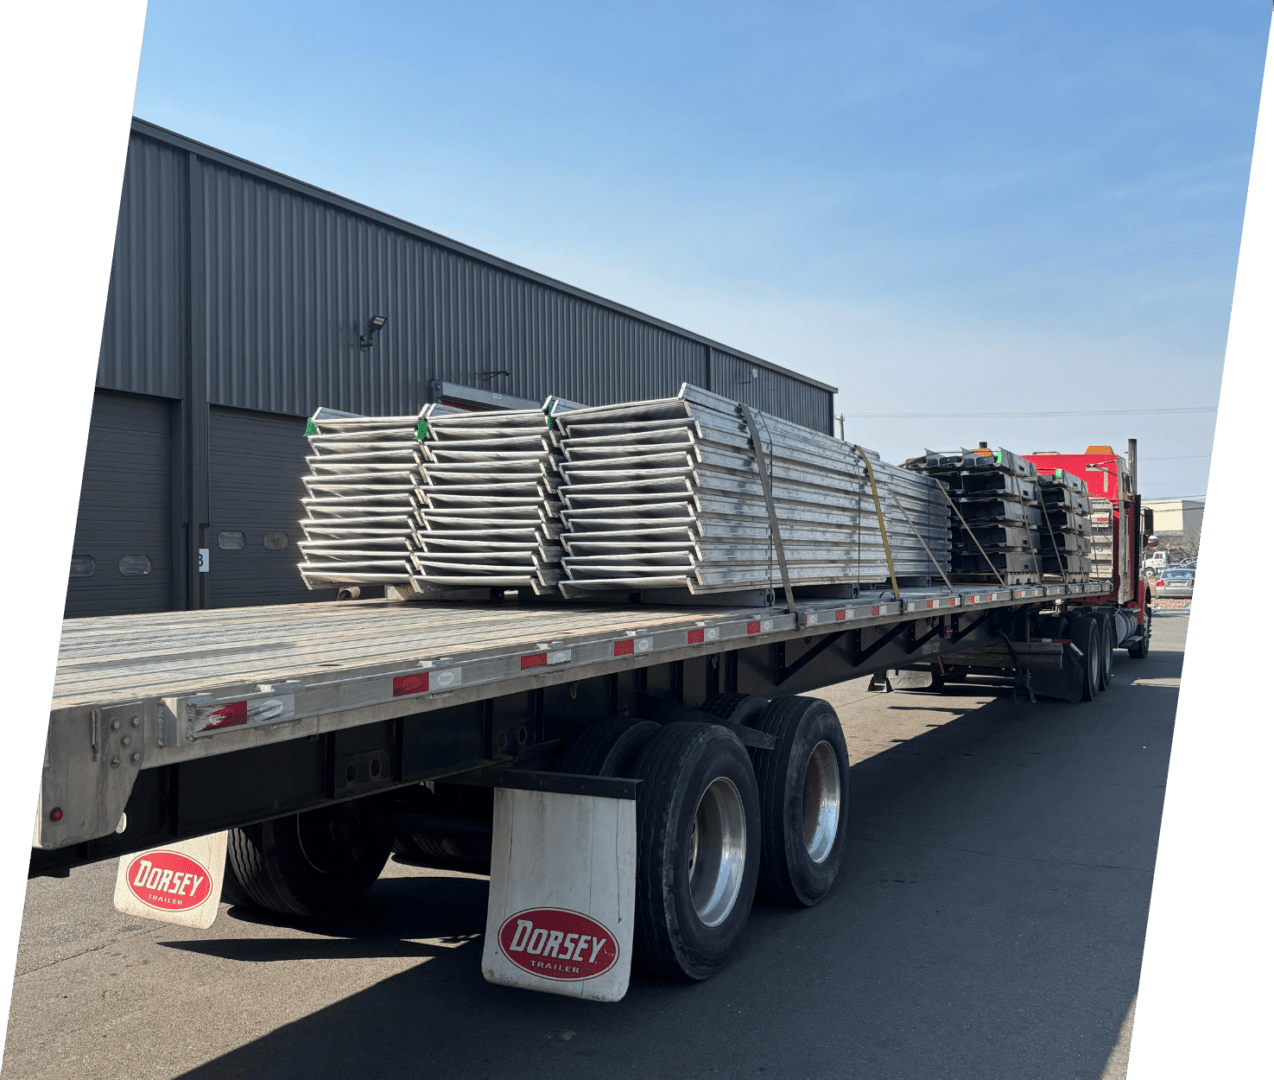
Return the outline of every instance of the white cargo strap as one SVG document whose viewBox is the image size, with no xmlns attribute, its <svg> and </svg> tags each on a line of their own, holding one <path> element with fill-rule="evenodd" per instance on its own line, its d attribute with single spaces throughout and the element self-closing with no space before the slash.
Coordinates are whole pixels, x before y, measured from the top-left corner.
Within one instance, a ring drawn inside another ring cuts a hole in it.
<svg viewBox="0 0 1274 1080">
<path fill-rule="evenodd" d="M 1004 579 L 997 570 L 975 535 L 961 514 L 948 492 L 945 483 L 938 479 L 938 485 L 966 532 L 973 541 L 984 558 L 992 573 L 1002 587 L 1007 587 Z M 1023 524 L 1029 534 L 1029 521 L 1024 521 Z"/>
<path fill-rule="evenodd" d="M 488 914 L 482 961 L 482 974 L 488 982 L 584 999 L 613 1002 L 622 999 L 628 989 L 632 958 L 636 862 L 636 802 L 632 800 L 508 788 L 495 788 Z"/>
<path fill-rule="evenodd" d="M 1058 569 L 1063 581 L 1069 581 L 1070 577 L 1063 568 L 1062 556 L 1049 520 L 1049 511 L 1044 499 L 1044 489 L 1037 481 L 1037 490 L 1039 494 L 1039 503 L 1042 517 L 1058 562 Z M 1041 573 L 1040 582 L 1043 578 Z"/>
<path fill-rule="evenodd" d="M 771 479 L 754 414 L 750 406 L 741 403 L 740 407 L 749 430 L 769 520 L 771 534 L 778 562 L 789 613 L 796 609 L 772 492 Z"/>
<path fill-rule="evenodd" d="M 955 591 L 948 576 L 925 542 L 909 515 L 903 506 L 896 492 L 891 492 L 892 496 L 897 507 L 902 514 L 913 534 L 924 550 L 942 578 L 949 592 L 954 593 Z"/>
<path fill-rule="evenodd" d="M 1041 567 L 1036 549 L 1036 545 L 1030 542 L 1030 526 L 1029 517 L 1021 487 L 1021 481 L 1017 480 L 1016 484 L 1018 500 L 1023 514 L 1023 525 L 1026 531 L 1028 544 L 1030 548 L 1036 571 L 1037 582 L 1042 583 L 1043 579 Z M 1042 508 L 1043 504 L 1042 498 L 1036 500 Z M 1037 482 L 1037 494 L 1039 491 L 1038 480 Z M 1059 571 L 1063 570 L 1059 562 Z M 1064 576 L 1063 580 L 1067 580 Z"/>
</svg>

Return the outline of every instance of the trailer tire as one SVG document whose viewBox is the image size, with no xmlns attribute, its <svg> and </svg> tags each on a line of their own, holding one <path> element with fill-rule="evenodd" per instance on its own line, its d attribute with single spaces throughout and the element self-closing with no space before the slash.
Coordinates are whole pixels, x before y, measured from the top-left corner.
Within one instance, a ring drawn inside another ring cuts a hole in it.
<svg viewBox="0 0 1274 1080">
<path fill-rule="evenodd" d="M 223 871 L 223 880 L 221 894 L 221 901 L 233 907 L 253 908 L 258 907 L 238 879 L 228 854 Z"/>
<path fill-rule="evenodd" d="M 662 726 L 654 721 L 622 717 L 595 723 L 584 731 L 562 758 L 557 768 L 560 773 L 594 776 L 629 777 L 634 761 L 651 738 Z"/>
<path fill-rule="evenodd" d="M 1098 687 L 1102 692 L 1108 689 L 1113 680 L 1113 656 L 1115 645 L 1114 639 L 1115 631 L 1114 620 L 1108 613 L 1100 612 L 1095 616 L 1099 624 L 1101 645 L 1100 650 L 1101 662 Z"/>
<path fill-rule="evenodd" d="M 399 836 L 393 842 L 392 851 L 398 861 L 411 865 L 483 875 L 490 873 L 490 842 L 457 833 L 437 834 L 414 833 L 406 836 Z"/>
<path fill-rule="evenodd" d="M 751 750 L 757 776 L 761 807 L 761 864 L 757 892 L 769 900 L 795 906 L 812 906 L 823 899 L 835 880 L 844 850 L 848 826 L 847 805 L 849 766 L 843 732 L 834 709 L 822 699 L 798 696 L 774 700 L 758 719 L 754 727 L 776 738 L 774 750 Z"/>
<path fill-rule="evenodd" d="M 443 819 L 452 818 L 465 827 L 449 829 L 444 826 L 427 832 L 398 832 L 391 850 L 399 861 L 412 865 L 484 875 L 490 872 L 491 839 L 490 832 L 494 799 L 493 789 L 447 785 L 444 780 L 425 793 L 417 789 L 415 795 L 419 806 Z M 488 826 L 485 835 L 471 828 L 476 822 Z"/>
<path fill-rule="evenodd" d="M 770 703 L 769 699 L 759 696 L 732 692 L 718 695 L 709 699 L 699 706 L 697 710 L 715 718 L 726 722 L 753 726 L 756 719 Z"/>
<path fill-rule="evenodd" d="M 1134 643 L 1127 648 L 1128 655 L 1133 659 L 1145 659 L 1149 653 L 1149 643 L 1151 632 L 1151 626 L 1152 616 L 1150 611 L 1145 612 L 1145 623 L 1143 632 Z"/>
<path fill-rule="evenodd" d="M 734 733 L 718 725 L 679 721 L 665 725 L 650 739 L 635 763 L 632 774 L 643 781 L 637 801 L 637 863 L 633 961 L 646 972 L 671 978 L 703 981 L 721 968 L 735 951 L 750 914 L 759 870 L 760 809 L 755 774 L 746 749 Z"/>
<path fill-rule="evenodd" d="M 1070 626 L 1071 639 L 1083 655 L 1079 662 L 1077 676 L 1080 681 L 1080 701 L 1093 701 L 1099 691 L 1101 664 L 1100 650 L 1103 638 L 1098 620 L 1091 617 L 1072 618 Z"/>
<path fill-rule="evenodd" d="M 366 818 L 347 808 L 339 806 L 310 811 L 230 830 L 226 859 L 243 891 L 256 906 L 286 915 L 317 916 L 331 915 L 357 903 L 380 875 L 390 852 L 392 840 L 374 831 Z"/>
</svg>

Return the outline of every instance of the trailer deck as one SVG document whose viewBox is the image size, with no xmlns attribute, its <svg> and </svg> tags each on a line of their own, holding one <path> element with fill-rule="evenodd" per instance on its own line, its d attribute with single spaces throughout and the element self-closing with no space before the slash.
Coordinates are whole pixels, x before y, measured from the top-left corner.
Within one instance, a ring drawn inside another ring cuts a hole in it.
<svg viewBox="0 0 1274 1080">
<path fill-rule="evenodd" d="M 195 700 L 196 704 L 270 694 L 254 687 L 286 685 L 311 695 L 294 715 L 314 715 L 356 705 L 337 700 L 338 688 L 388 675 L 434 673 L 435 679 L 384 688 L 383 699 L 416 698 L 405 711 L 424 711 L 446 691 L 509 692 L 489 684 L 529 679 L 560 682 L 616 660 L 669 659 L 668 653 L 699 646 L 711 653 L 748 638 L 751 645 L 919 617 L 1017 605 L 1026 602 L 1102 595 L 1109 583 L 1012 587 L 962 586 L 954 590 L 902 589 L 900 602 L 887 593 L 853 599 L 803 601 L 793 613 L 782 607 L 664 607 L 427 603 L 368 600 L 76 619 L 63 625 L 52 710 L 109 706 L 146 699 Z M 203 730 L 198 719 L 188 733 L 192 737 L 256 725 L 253 720 Z"/>
<path fill-rule="evenodd" d="M 768 607 L 406 602 L 367 600 L 78 619 L 64 623 L 48 738 L 36 848 L 58 849 L 107 835 L 119 819 L 140 774 L 251 750 L 277 748 L 324 736 L 344 738 L 388 722 L 433 723 L 429 716 L 457 718 L 465 707 L 547 690 L 570 696 L 550 708 L 580 713 L 599 681 L 619 679 L 630 693 L 646 693 L 646 673 L 681 668 L 700 682 L 767 695 L 792 693 L 883 667 L 929 663 L 944 653 L 989 643 L 987 617 L 997 612 L 1107 594 L 1109 581 L 1082 584 L 902 590 L 899 600 L 887 589 L 849 599 L 821 599 Z M 370 745 L 349 753 L 383 761 L 366 783 L 404 783 L 417 774 Z M 483 752 L 444 754 L 437 774 L 509 758 L 489 740 Z M 532 725 L 523 732 L 529 745 L 509 744 L 510 755 L 550 738 Z M 351 797 L 358 792 L 328 780 L 328 797 Z M 721 685 L 715 667 L 720 656 L 733 666 Z M 171 804 L 174 788 L 159 801 Z"/>
</svg>

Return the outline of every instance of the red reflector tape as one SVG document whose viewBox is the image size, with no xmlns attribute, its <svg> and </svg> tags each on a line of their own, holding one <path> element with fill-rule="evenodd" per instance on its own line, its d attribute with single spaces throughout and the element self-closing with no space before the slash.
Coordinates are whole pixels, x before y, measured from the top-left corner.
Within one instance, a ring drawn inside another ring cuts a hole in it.
<svg viewBox="0 0 1274 1080">
<path fill-rule="evenodd" d="M 626 639 L 614 642 L 613 655 L 617 657 L 629 655 L 633 655 L 634 651 L 634 639 Z"/>
<path fill-rule="evenodd" d="M 247 700 L 228 703 L 210 712 L 206 722 L 200 727 L 205 731 L 243 725 L 247 723 Z"/>
<path fill-rule="evenodd" d="M 761 625 L 759 621 L 748 622 L 746 630 L 748 635 L 759 634 L 761 629 Z"/>
<path fill-rule="evenodd" d="M 535 667 L 547 665 L 547 653 L 539 653 L 535 654 L 525 655 L 521 657 L 521 669 L 524 670 Z"/>
<path fill-rule="evenodd" d="M 701 628 L 687 631 L 687 644 L 703 643 L 704 639 L 704 630 Z"/>
<path fill-rule="evenodd" d="M 846 617 L 846 609 L 840 609 L 835 612 L 835 621 L 845 621 Z"/>
<path fill-rule="evenodd" d="M 877 605 L 871 607 L 870 612 L 871 616 L 879 616 L 880 612 L 880 607 Z"/>
<path fill-rule="evenodd" d="M 401 676 L 393 678 L 393 697 L 404 696 L 427 692 L 429 688 L 429 672 Z"/>
</svg>

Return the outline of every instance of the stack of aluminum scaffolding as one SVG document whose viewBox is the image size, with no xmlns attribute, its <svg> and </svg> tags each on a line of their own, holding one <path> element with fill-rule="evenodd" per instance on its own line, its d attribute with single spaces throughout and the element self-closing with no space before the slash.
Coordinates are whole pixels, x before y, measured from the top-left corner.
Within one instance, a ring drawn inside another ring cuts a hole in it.
<svg viewBox="0 0 1274 1080">
<path fill-rule="evenodd" d="M 565 579 L 560 590 L 569 599 L 638 592 L 648 599 L 675 600 L 688 595 L 769 592 L 783 588 L 783 566 L 793 590 L 851 596 L 856 586 L 890 582 L 925 585 L 945 572 L 951 562 L 947 502 L 935 480 L 881 462 L 878 455 L 685 384 L 677 397 L 584 409 L 563 416 L 562 512 Z"/>
<path fill-rule="evenodd" d="M 366 418 L 323 408 L 311 417 L 306 427 L 311 453 L 307 458 L 310 471 L 303 481 L 308 495 L 302 501 L 307 516 L 300 524 L 306 539 L 297 544 L 305 560 L 298 566 L 305 584 L 311 589 L 359 585 L 411 586 L 411 516 L 416 505 L 414 493 L 419 486 L 419 416 Z"/>
<path fill-rule="evenodd" d="M 425 595 L 465 588 L 529 589 L 536 595 L 557 595 L 562 558 L 558 467 L 562 459 L 555 423 L 562 404 L 551 397 L 542 409 L 453 414 L 429 419 L 422 426 L 410 555 L 412 588 Z"/>
</svg>

